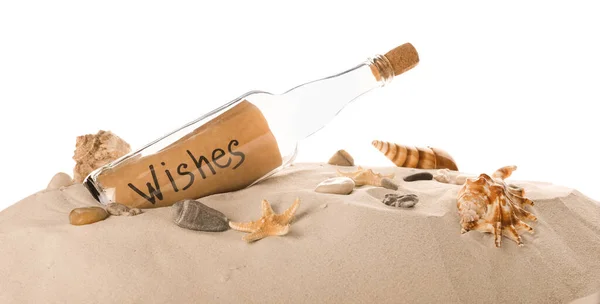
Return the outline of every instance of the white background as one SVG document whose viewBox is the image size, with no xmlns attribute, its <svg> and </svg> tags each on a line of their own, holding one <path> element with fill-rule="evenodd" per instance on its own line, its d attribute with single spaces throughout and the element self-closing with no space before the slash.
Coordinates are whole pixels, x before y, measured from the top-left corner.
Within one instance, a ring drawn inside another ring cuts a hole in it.
<svg viewBox="0 0 600 304">
<path fill-rule="evenodd" d="M 258 89 L 278 93 L 305 82 L 340 72 L 377 53 L 383 53 L 404 42 L 412 42 L 421 55 L 420 64 L 385 87 L 369 93 L 347 107 L 320 133 L 302 142 L 298 161 L 325 162 L 337 149 L 346 148 L 360 165 L 387 166 L 392 164 L 370 144 L 374 138 L 404 144 L 441 147 L 453 155 L 462 171 L 472 173 L 491 172 L 502 165 L 519 165 L 513 179 L 544 181 L 575 188 L 592 198 L 600 199 L 600 173 L 598 141 L 598 115 L 600 59 L 599 37 L 600 21 L 594 2 L 504 1 L 495 5 L 485 1 L 391 2 L 368 1 L 361 4 L 303 1 L 290 4 L 286 1 L 162 1 L 0 1 L 0 67 L 1 209 L 45 187 L 50 178 L 58 171 L 72 172 L 75 137 L 103 129 L 113 131 L 137 148 L 249 90 Z"/>
</svg>

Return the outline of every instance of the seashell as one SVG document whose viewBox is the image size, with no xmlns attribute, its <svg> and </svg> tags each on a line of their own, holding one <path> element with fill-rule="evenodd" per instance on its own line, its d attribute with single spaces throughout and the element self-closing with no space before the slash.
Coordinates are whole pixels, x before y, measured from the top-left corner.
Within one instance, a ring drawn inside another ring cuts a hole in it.
<svg viewBox="0 0 600 304">
<path fill-rule="evenodd" d="M 417 195 L 413 194 L 400 195 L 398 194 L 392 193 L 390 194 L 386 194 L 382 202 L 387 205 L 390 206 L 395 207 L 410 208 L 417 204 L 419 200 Z"/>
<path fill-rule="evenodd" d="M 499 179 L 503 180 L 511 175 L 513 171 L 514 171 L 518 168 L 515 166 L 507 166 L 503 167 L 494 172 L 492 176 L 495 179 Z"/>
<path fill-rule="evenodd" d="M 342 166 L 354 166 L 354 160 L 353 158 L 349 153 L 344 150 L 339 150 L 329 159 L 328 164 Z"/>
<path fill-rule="evenodd" d="M 355 182 L 351 178 L 347 177 L 333 177 L 335 178 L 330 178 L 322 182 L 315 188 L 315 192 L 323 193 L 338 194 L 348 194 L 352 192 L 355 186 Z"/>
<path fill-rule="evenodd" d="M 433 175 L 431 173 L 427 172 L 422 172 L 414 174 L 404 177 L 403 181 L 410 182 L 424 180 L 431 180 L 433 179 Z"/>
<path fill-rule="evenodd" d="M 206 231 L 213 232 L 224 231 L 228 229 L 229 225 L 227 217 L 222 213 L 199 202 L 194 200 L 184 200 L 176 203 L 172 206 L 174 223 L 183 228 L 199 231 Z"/>
<path fill-rule="evenodd" d="M 417 147 L 401 145 L 393 143 L 375 140 L 371 143 L 398 167 L 402 167 L 428 169 L 440 169 L 447 168 L 451 170 L 458 171 L 458 167 L 452 157 L 445 151 L 441 149 L 429 147 Z"/>
<path fill-rule="evenodd" d="M 130 208 L 127 206 L 117 203 L 109 203 L 106 208 L 107 212 L 111 215 L 118 216 L 132 216 L 137 215 L 142 213 L 140 209 L 136 208 Z"/>
<path fill-rule="evenodd" d="M 365 169 L 359 166 L 355 172 L 342 172 L 337 170 L 338 175 L 348 177 L 354 181 L 356 186 L 369 185 L 380 187 L 384 187 L 395 190 L 397 189 L 397 185 L 394 184 L 391 180 L 394 176 L 394 174 L 387 175 L 383 175 L 378 173 L 374 173 L 371 169 Z"/>
<path fill-rule="evenodd" d="M 97 222 L 106 219 L 109 215 L 105 209 L 100 207 L 86 207 L 82 208 L 75 208 L 70 212 L 69 217 L 70 224 L 75 225 L 85 225 Z"/>
<path fill-rule="evenodd" d="M 485 173 L 476 178 L 467 178 L 465 183 L 458 193 L 457 200 L 457 205 L 461 228 L 461 233 L 465 233 L 471 230 L 494 234 L 495 246 L 500 248 L 502 235 L 516 242 L 520 246 L 524 246 L 519 233 L 525 231 L 533 233 L 533 228 L 524 222 L 525 219 L 533 221 L 538 220 L 535 216 L 524 209 L 525 205 L 534 205 L 532 201 L 524 197 L 524 190 L 517 186 L 505 184 L 504 179 L 510 176 L 512 171 L 516 170 L 516 166 L 509 166 L 498 169 L 491 177 Z"/>
<path fill-rule="evenodd" d="M 476 178 L 477 176 L 462 174 L 461 174 L 456 171 L 451 171 L 448 169 L 441 169 L 437 171 L 433 177 L 433 179 L 437 180 L 438 182 L 451 184 L 462 185 L 465 183 L 468 178 Z"/>
</svg>

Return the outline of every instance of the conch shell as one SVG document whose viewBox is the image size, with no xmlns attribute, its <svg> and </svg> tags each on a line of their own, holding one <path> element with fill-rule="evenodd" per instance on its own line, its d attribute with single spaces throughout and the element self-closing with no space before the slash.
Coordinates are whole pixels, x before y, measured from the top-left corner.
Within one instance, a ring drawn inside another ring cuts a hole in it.
<svg viewBox="0 0 600 304">
<path fill-rule="evenodd" d="M 523 231 L 533 233 L 533 228 L 521 220 L 527 219 L 533 221 L 538 220 L 535 216 L 524 209 L 524 205 L 534 205 L 532 201 L 524 197 L 524 189 L 513 185 L 506 185 L 504 179 L 509 177 L 517 166 L 508 166 L 499 169 L 491 176 L 482 174 L 474 178 L 468 178 L 463 186 L 458 192 L 457 201 L 458 212 L 460 219 L 461 233 L 465 233 L 471 230 L 494 234 L 496 248 L 500 247 L 502 234 L 516 242 L 520 246 L 524 246 L 519 233 Z"/>
<path fill-rule="evenodd" d="M 402 167 L 428 169 L 442 169 L 446 168 L 451 170 L 458 171 L 458 167 L 452 157 L 445 151 L 441 149 L 429 147 L 417 147 L 401 145 L 393 143 L 375 140 L 371 143 L 397 166 Z"/>
</svg>

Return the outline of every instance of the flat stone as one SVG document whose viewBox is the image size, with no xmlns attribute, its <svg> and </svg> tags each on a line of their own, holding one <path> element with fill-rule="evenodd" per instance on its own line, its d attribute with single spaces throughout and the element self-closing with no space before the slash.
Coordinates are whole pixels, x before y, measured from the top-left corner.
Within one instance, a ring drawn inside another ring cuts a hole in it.
<svg viewBox="0 0 600 304">
<path fill-rule="evenodd" d="M 103 208 L 99 207 L 85 207 L 83 208 L 75 208 L 70 212 L 69 217 L 70 224 L 75 225 L 85 225 L 97 222 L 106 219 L 109 215 L 107 211 Z"/>
<path fill-rule="evenodd" d="M 172 206 L 173 212 L 173 221 L 180 227 L 192 230 L 200 231 L 215 232 L 224 231 L 229 229 L 229 220 L 224 214 L 197 201 L 193 200 L 184 200 L 176 203 Z"/>
<path fill-rule="evenodd" d="M 341 194 L 345 195 L 351 193 L 355 186 L 355 182 L 351 178 L 347 177 L 333 177 L 335 178 L 330 178 L 322 182 L 315 188 L 315 192 L 324 193 L 337 194 Z"/>
<path fill-rule="evenodd" d="M 353 158 L 347 151 L 343 150 L 339 150 L 329 159 L 328 164 L 342 166 L 354 166 L 354 162 Z"/>
<path fill-rule="evenodd" d="M 409 182 L 424 180 L 432 180 L 434 175 L 428 172 L 421 172 L 419 173 L 414 174 L 404 177 L 404 181 Z"/>
</svg>

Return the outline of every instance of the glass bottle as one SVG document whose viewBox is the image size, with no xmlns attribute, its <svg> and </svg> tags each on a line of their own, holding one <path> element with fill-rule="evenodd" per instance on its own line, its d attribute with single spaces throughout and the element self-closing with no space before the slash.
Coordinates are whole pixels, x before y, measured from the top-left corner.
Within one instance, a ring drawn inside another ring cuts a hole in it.
<svg viewBox="0 0 600 304">
<path fill-rule="evenodd" d="M 297 142 L 315 133 L 336 116 L 347 104 L 368 91 L 386 85 L 394 77 L 414 67 L 419 61 L 417 52 L 411 44 L 406 43 L 383 55 L 378 55 L 342 73 L 300 85 L 282 94 L 277 95 L 261 91 L 251 91 L 231 101 L 174 131 L 94 171 L 85 179 L 84 184 L 98 201 L 104 204 L 116 202 L 132 207 L 145 208 L 168 206 L 182 199 L 194 199 L 213 194 L 238 190 L 252 185 L 266 178 L 292 163 L 297 155 Z"/>
</svg>

